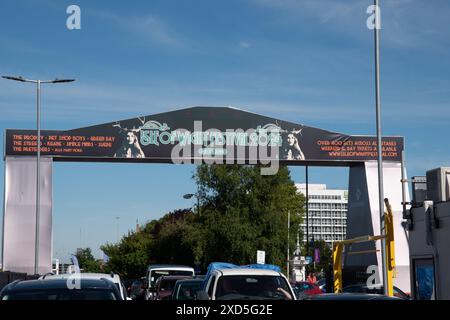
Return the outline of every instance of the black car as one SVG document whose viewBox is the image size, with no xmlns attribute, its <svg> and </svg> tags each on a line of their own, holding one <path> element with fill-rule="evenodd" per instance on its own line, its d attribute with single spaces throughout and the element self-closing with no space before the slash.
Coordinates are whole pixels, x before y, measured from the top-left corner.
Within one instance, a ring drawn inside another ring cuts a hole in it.
<svg viewBox="0 0 450 320">
<path fill-rule="evenodd" d="M 396 297 L 391 297 L 383 295 L 378 294 L 356 293 L 339 293 L 337 294 L 331 293 L 328 294 L 314 295 L 306 297 L 305 296 L 305 300 L 402 300 Z"/>
<path fill-rule="evenodd" d="M 201 290 L 202 285 L 203 283 L 203 279 L 192 279 L 188 280 L 178 280 L 176 283 L 172 292 L 171 300 L 196 300 L 196 296 L 198 291 Z"/>
<path fill-rule="evenodd" d="M 344 287 L 342 291 L 345 293 L 359 293 L 378 294 L 384 294 L 384 291 L 383 286 L 379 286 L 371 288 L 364 284 L 353 284 L 355 285 L 351 285 Z M 395 297 L 402 299 L 407 300 L 411 299 L 410 295 L 406 294 L 402 290 L 395 286 L 393 286 L 393 292 Z"/>
<path fill-rule="evenodd" d="M 121 295 L 115 284 L 108 280 L 104 279 L 78 279 L 74 278 L 73 280 L 63 279 L 45 279 L 22 281 L 18 280 L 11 283 L 4 287 L 0 293 L 0 300 L 122 300 Z"/>
</svg>

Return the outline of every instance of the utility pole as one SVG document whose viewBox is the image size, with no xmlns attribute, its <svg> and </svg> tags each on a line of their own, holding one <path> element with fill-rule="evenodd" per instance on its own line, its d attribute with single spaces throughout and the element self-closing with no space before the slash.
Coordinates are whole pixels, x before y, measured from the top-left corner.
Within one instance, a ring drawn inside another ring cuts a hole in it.
<svg viewBox="0 0 450 320">
<path fill-rule="evenodd" d="M 386 235 L 385 221 L 384 216 L 384 201 L 383 178 L 383 168 L 382 145 L 381 120 L 381 105 L 380 82 L 380 73 L 379 52 L 380 38 L 379 34 L 380 30 L 380 9 L 378 0 L 374 0 L 375 10 L 374 47 L 375 45 L 375 78 L 376 118 L 377 140 L 378 164 L 378 176 L 379 198 L 380 232 L 381 235 Z M 386 238 L 381 238 L 381 249 L 382 257 L 381 262 L 383 278 L 383 284 L 384 294 L 388 296 L 389 292 L 387 282 L 388 275 L 386 261 Z"/>
<path fill-rule="evenodd" d="M 37 276 L 39 273 L 39 263 L 40 229 L 40 190 L 41 186 L 40 173 L 41 144 L 41 118 L 40 114 L 41 110 L 41 84 L 45 84 L 50 83 L 54 84 L 57 83 L 64 83 L 76 81 L 73 79 L 57 79 L 51 80 L 31 79 L 27 79 L 20 76 L 2 76 L 4 79 L 28 83 L 36 84 L 36 125 L 37 129 L 36 142 L 36 195 L 35 222 L 35 261 L 34 272 Z"/>
<path fill-rule="evenodd" d="M 287 233 L 287 270 L 286 275 L 288 280 L 290 280 L 290 260 L 289 262 L 290 256 L 290 251 L 289 247 L 290 237 L 290 211 L 288 211 L 288 223 L 287 228 L 288 226 Z"/>
<path fill-rule="evenodd" d="M 306 250 L 307 248 L 306 253 L 308 256 L 309 252 L 309 189 L 308 187 L 309 183 L 308 170 L 308 166 L 306 166 L 305 169 L 306 190 L 306 202 L 305 200 L 306 208 Z"/>
</svg>

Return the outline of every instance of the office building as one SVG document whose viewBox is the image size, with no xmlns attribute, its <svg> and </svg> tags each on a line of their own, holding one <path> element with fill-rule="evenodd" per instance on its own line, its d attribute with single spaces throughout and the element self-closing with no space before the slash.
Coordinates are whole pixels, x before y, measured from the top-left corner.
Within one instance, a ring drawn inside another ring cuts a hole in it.
<svg viewBox="0 0 450 320">
<path fill-rule="evenodd" d="M 326 184 L 308 184 L 309 204 L 309 241 L 313 240 L 323 240 L 331 246 L 334 241 L 346 239 L 347 204 L 348 200 L 348 190 L 327 189 Z M 306 242 L 307 231 L 306 212 L 301 227 L 303 233 L 303 242 Z M 297 190 L 306 196 L 306 184 L 296 184 Z"/>
</svg>

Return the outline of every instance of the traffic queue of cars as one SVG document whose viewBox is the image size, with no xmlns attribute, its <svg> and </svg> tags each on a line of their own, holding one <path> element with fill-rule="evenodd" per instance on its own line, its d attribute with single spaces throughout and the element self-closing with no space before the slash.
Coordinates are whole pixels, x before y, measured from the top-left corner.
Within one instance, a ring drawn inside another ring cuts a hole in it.
<svg viewBox="0 0 450 320">
<path fill-rule="evenodd" d="M 334 300 L 353 300 L 406 299 L 410 297 L 397 288 L 395 292 L 396 297 L 388 297 L 380 294 L 382 290 L 370 290 L 363 286 L 354 285 L 344 288 L 344 294 L 326 294 L 321 287 L 322 283 L 298 282 L 290 283 L 282 273 L 278 266 L 262 264 L 240 266 L 228 263 L 216 263 L 210 263 L 205 276 L 197 276 L 192 267 L 179 265 L 150 265 L 147 270 L 146 276 L 139 279 L 122 281 L 119 275 L 115 274 L 87 273 L 77 273 L 56 275 L 50 274 L 45 275 L 36 280 L 22 281 L 18 280 L 5 286 L 0 292 L 0 300 L 185 300 Z"/>
<path fill-rule="evenodd" d="M 250 299 L 255 300 L 278 299 L 295 300 L 296 296 L 291 286 L 285 277 L 281 272 L 280 268 L 272 265 L 257 265 L 239 266 L 227 263 L 211 263 L 205 276 L 196 277 L 193 269 L 186 266 L 160 265 L 153 265 L 148 268 L 146 279 L 147 283 L 146 287 L 147 291 L 146 300 L 233 300 Z"/>
<path fill-rule="evenodd" d="M 123 300 L 123 297 L 115 284 L 111 281 L 105 278 L 99 279 L 89 279 L 83 278 L 76 280 L 75 286 L 79 286 L 78 288 L 68 285 L 68 279 L 60 278 L 55 279 L 43 279 L 22 281 L 18 280 L 11 283 L 4 287 L 0 293 L 0 300 Z"/>
<path fill-rule="evenodd" d="M 196 276 L 193 268 L 188 266 L 172 265 L 153 265 L 149 266 L 145 277 L 124 283 L 117 274 L 72 273 L 59 275 L 47 274 L 36 280 L 17 280 L 5 286 L 0 292 L 0 300 L 129 300 L 133 299 L 158 300 L 203 300 L 278 299 L 295 300 L 296 296 L 291 286 L 278 267 L 270 265 L 259 265 L 239 266 L 226 263 L 211 263 L 205 276 Z"/>
</svg>

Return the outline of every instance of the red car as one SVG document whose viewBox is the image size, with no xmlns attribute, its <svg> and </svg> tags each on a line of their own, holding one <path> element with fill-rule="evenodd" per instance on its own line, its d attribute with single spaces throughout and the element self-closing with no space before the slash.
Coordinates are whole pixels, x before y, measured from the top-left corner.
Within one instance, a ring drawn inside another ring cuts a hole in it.
<svg viewBox="0 0 450 320">
<path fill-rule="evenodd" d="M 157 280 L 155 284 L 155 300 L 168 300 L 171 298 L 173 287 L 174 289 L 175 283 L 179 280 L 193 279 L 192 278 L 192 276 L 162 276 L 157 279 Z"/>
<path fill-rule="evenodd" d="M 319 286 L 315 284 L 307 282 L 296 282 L 291 284 L 292 287 L 297 297 L 297 299 L 302 299 L 307 296 L 315 295 L 319 295 L 323 293 Z"/>
</svg>

